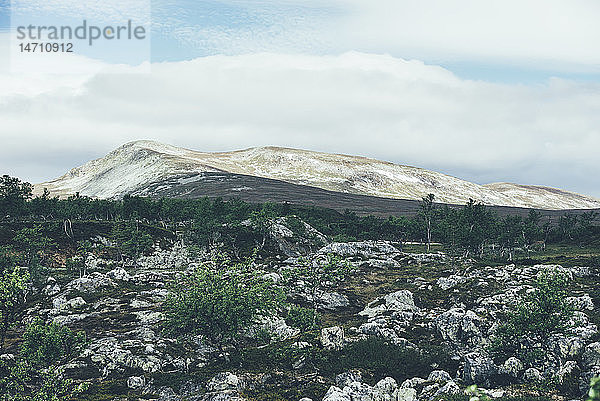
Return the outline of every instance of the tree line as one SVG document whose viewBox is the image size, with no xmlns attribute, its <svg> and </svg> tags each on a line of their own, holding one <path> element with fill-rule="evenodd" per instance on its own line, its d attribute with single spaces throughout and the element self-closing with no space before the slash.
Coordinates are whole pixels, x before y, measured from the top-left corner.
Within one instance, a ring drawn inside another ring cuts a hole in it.
<svg viewBox="0 0 600 401">
<path fill-rule="evenodd" d="M 515 250 L 544 248 L 547 243 L 567 243 L 580 245 L 599 241 L 600 231 L 596 224 L 599 216 L 598 212 L 590 211 L 578 215 L 566 213 L 553 223 L 534 210 L 530 211 L 527 217 L 515 216 L 500 216 L 492 209 L 472 199 L 460 208 L 436 204 L 434 195 L 423 197 L 419 213 L 414 216 L 394 216 L 387 218 L 360 216 L 351 211 L 340 213 L 330 209 L 281 203 L 251 204 L 238 199 L 224 200 L 220 198 L 182 199 L 163 198 L 157 199 L 127 195 L 122 199 L 104 200 L 75 195 L 65 199 L 50 196 L 47 191 L 35 198 L 32 194 L 32 185 L 4 175 L 0 181 L 0 221 L 63 221 L 66 232 L 70 222 L 87 220 L 121 222 L 142 222 L 184 232 L 188 240 L 200 246 L 218 242 L 233 246 L 254 248 L 257 240 L 264 239 L 265 226 L 272 218 L 280 216 L 297 216 L 335 241 L 382 240 L 401 242 L 415 241 L 427 244 L 440 243 L 467 256 L 481 256 L 490 251 L 511 259 Z"/>
</svg>

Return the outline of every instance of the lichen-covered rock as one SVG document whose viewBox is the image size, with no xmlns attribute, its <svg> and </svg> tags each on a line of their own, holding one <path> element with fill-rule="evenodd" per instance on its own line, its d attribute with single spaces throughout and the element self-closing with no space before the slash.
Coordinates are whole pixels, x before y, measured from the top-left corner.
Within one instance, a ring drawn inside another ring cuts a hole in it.
<svg viewBox="0 0 600 401">
<path fill-rule="evenodd" d="M 514 357 L 509 357 L 499 368 L 499 374 L 506 375 L 514 379 L 516 379 L 520 377 L 524 369 L 524 365 L 518 358 Z"/>
<path fill-rule="evenodd" d="M 124 281 L 126 282 L 131 280 L 133 278 L 129 274 L 124 268 L 120 267 L 107 272 L 107 276 L 110 278 L 114 280 L 120 281 Z"/>
<path fill-rule="evenodd" d="M 445 395 L 455 395 L 460 393 L 461 391 L 460 387 L 458 385 L 455 381 L 451 380 L 438 389 L 434 395 L 434 398 Z"/>
<path fill-rule="evenodd" d="M 115 288 L 116 284 L 106 275 L 98 272 L 94 272 L 89 275 L 88 276 L 76 279 L 67 284 L 66 288 L 77 291 L 81 293 L 85 293 L 89 294 L 97 292 L 99 289 L 108 288 Z"/>
<path fill-rule="evenodd" d="M 439 333 L 444 340 L 454 343 L 476 344 L 482 335 L 482 327 L 484 323 L 482 318 L 472 311 L 466 311 L 461 308 L 453 308 L 443 313 L 436 318 L 435 323 Z"/>
<path fill-rule="evenodd" d="M 558 371 L 555 376 L 558 384 L 562 391 L 570 393 L 577 391 L 579 384 L 579 379 L 581 371 L 579 367 L 575 361 L 567 361 Z"/>
<path fill-rule="evenodd" d="M 337 326 L 332 326 L 334 327 L 323 328 L 321 332 L 321 343 L 325 348 L 330 349 L 334 349 L 338 350 L 343 348 L 345 344 L 345 337 L 344 328 Z"/>
<path fill-rule="evenodd" d="M 463 373 L 463 380 L 465 384 L 489 385 L 492 378 L 498 373 L 498 369 L 491 358 L 476 352 L 465 355 L 465 363 Z"/>
<path fill-rule="evenodd" d="M 61 287 L 53 277 L 48 277 L 46 281 L 46 285 L 42 291 L 44 295 L 52 297 L 60 293 L 61 291 Z"/>
<path fill-rule="evenodd" d="M 446 371 L 442 370 L 433 370 L 429 375 L 427 379 L 427 381 L 443 384 L 444 384 L 452 380 L 451 376 Z"/>
<path fill-rule="evenodd" d="M 378 382 L 375 386 L 372 387 L 359 381 L 347 382 L 343 388 L 335 386 L 330 387 L 322 401 L 412 401 L 416 401 L 416 393 L 414 389 L 399 389 L 396 381 L 393 378 L 387 377 Z"/>
<path fill-rule="evenodd" d="M 144 387 L 146 382 L 145 381 L 145 377 L 141 376 L 132 376 L 128 378 L 127 383 L 129 389 L 131 389 L 135 390 Z"/>
<path fill-rule="evenodd" d="M 335 386 L 331 386 L 325 395 L 322 401 L 352 401 L 350 394 Z"/>
<path fill-rule="evenodd" d="M 387 258 L 388 255 L 397 255 L 401 252 L 387 241 L 363 241 L 361 242 L 332 243 L 322 248 L 317 252 L 320 254 L 334 254 L 345 258 L 356 257 L 364 259 Z"/>
<path fill-rule="evenodd" d="M 437 281 L 437 285 L 443 290 L 448 290 L 453 288 L 465 282 L 466 282 L 466 278 L 461 276 L 456 275 L 452 275 L 448 277 L 440 277 Z"/>
<path fill-rule="evenodd" d="M 524 380 L 531 383 L 539 383 L 543 381 L 543 377 L 541 373 L 538 369 L 534 368 L 529 368 L 525 370 L 524 376 Z"/>
<path fill-rule="evenodd" d="M 335 377 L 336 386 L 342 388 L 354 382 L 362 382 L 362 376 L 360 370 L 350 370 L 350 371 L 339 374 Z"/>
<path fill-rule="evenodd" d="M 582 360 L 585 366 L 588 367 L 596 366 L 600 366 L 600 342 L 596 342 L 588 345 L 583 353 Z"/>
<path fill-rule="evenodd" d="M 295 216 L 287 216 L 275 219 L 270 223 L 267 236 L 275 243 L 281 253 L 289 257 L 296 257 L 301 256 L 327 245 L 328 241 L 326 237 L 307 223 Z"/>
<path fill-rule="evenodd" d="M 318 309 L 323 310 L 334 311 L 348 307 L 350 304 L 348 297 L 342 294 L 335 292 L 325 292 L 318 295 L 317 303 Z"/>
<path fill-rule="evenodd" d="M 239 390 L 242 388 L 242 384 L 239 378 L 234 374 L 230 372 L 222 372 L 213 377 L 208 383 L 207 386 L 208 391 L 212 392 L 216 392 L 228 390 Z"/>
<path fill-rule="evenodd" d="M 395 392 L 396 401 L 418 401 L 417 393 L 415 389 L 413 388 L 400 388 Z"/>
<path fill-rule="evenodd" d="M 273 340 L 284 340 L 295 336 L 301 333 L 299 329 L 288 326 L 284 319 L 278 316 L 264 316 L 259 319 L 257 324 L 248 329 L 246 335 L 251 338 L 256 338 L 259 333 L 264 332 L 268 333 Z"/>
<path fill-rule="evenodd" d="M 402 290 L 386 295 L 382 298 L 378 298 L 367 305 L 364 310 L 358 314 L 372 318 L 373 317 L 394 312 L 408 312 L 411 314 L 420 310 L 415 305 L 412 292 L 405 290 Z"/>
</svg>

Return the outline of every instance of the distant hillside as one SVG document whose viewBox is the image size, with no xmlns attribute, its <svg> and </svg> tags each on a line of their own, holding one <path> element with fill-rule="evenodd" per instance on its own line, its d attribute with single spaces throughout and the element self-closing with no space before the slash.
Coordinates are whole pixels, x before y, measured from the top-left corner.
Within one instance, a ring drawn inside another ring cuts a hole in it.
<svg viewBox="0 0 600 401">
<path fill-rule="evenodd" d="M 180 193 L 192 183 L 205 179 L 204 173 L 232 174 L 274 180 L 292 184 L 312 187 L 345 194 L 363 195 L 394 199 L 417 200 L 430 193 L 436 194 L 436 201 L 449 204 L 465 204 L 470 198 L 492 206 L 501 206 L 555 210 L 568 209 L 600 209 L 600 200 L 569 192 L 551 188 L 510 184 L 498 184 L 480 185 L 443 174 L 419 168 L 395 164 L 362 157 L 322 153 L 302 150 L 273 147 L 263 147 L 231 152 L 215 153 L 198 152 L 150 141 L 138 141 L 124 145 L 106 156 L 76 168 L 56 180 L 36 185 L 36 193 L 46 188 L 56 195 L 65 196 L 78 192 L 82 195 L 100 198 L 122 197 L 127 194 L 153 196 L 171 192 Z M 245 191 L 243 184 L 238 191 Z"/>
</svg>

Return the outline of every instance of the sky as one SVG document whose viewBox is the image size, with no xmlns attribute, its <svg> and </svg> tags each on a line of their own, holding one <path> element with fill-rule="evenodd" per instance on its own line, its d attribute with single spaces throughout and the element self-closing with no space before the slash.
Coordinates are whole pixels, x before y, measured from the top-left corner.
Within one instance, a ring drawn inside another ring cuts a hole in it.
<svg viewBox="0 0 600 401">
<path fill-rule="evenodd" d="M 60 176 L 70 169 L 105 154 L 124 143 L 139 139 L 152 139 L 201 151 L 218 151 L 270 145 L 361 155 L 435 170 L 483 184 L 504 181 L 563 188 L 600 198 L 600 156 L 600 23 L 600 2 L 593 0 L 503 0 L 344 0 L 214 1 L 180 0 L 129 1 L 13 0 L 24 7 L 24 18 L 40 15 L 61 18 L 80 14 L 107 24 L 125 16 L 138 16 L 151 7 L 151 43 L 146 64 L 116 65 L 106 52 L 95 60 L 91 54 L 75 54 L 68 63 L 86 67 L 84 74 L 46 74 L 53 58 L 39 57 L 33 70 L 15 71 L 8 54 L 13 51 L 10 2 L 0 0 L 0 171 L 36 183 Z"/>
</svg>

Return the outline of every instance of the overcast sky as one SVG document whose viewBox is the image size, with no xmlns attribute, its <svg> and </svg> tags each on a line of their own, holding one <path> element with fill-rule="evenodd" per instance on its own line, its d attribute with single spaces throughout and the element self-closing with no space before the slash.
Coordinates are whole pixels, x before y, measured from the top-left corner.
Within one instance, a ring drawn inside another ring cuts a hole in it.
<svg viewBox="0 0 600 401">
<path fill-rule="evenodd" d="M 123 73 L 94 73 L 74 75 L 10 74 L 5 56 L 0 67 L 0 171 L 35 182 L 53 178 L 91 159 L 100 157 L 121 144 L 138 139 L 153 139 L 202 151 L 229 150 L 265 145 L 289 146 L 331 152 L 356 154 L 432 169 L 480 183 L 504 181 L 553 186 L 600 197 L 600 156 L 600 23 L 600 3 L 594 0 L 494 1 L 485 0 L 295 1 L 177 1 L 153 1 L 151 74 L 135 74 L 136 67 L 118 67 Z M 0 53 L 8 54 L 10 13 L 6 0 L 0 0 Z M 43 6 L 54 12 L 66 12 L 72 0 L 31 1 L 32 9 Z M 105 61 L 78 59 L 84 65 L 105 66 Z"/>
</svg>

